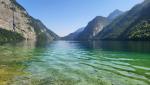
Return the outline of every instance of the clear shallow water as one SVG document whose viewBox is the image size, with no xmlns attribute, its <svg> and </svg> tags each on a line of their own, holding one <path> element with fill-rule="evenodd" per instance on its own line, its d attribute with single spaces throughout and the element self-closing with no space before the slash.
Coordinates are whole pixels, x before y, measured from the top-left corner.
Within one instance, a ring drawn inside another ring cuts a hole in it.
<svg viewBox="0 0 150 85">
<path fill-rule="evenodd" d="M 32 42 L 26 42 L 11 44 L 1 45 L 0 48 L 0 85 L 149 85 L 150 83 L 150 42 L 125 42 L 111 41 L 89 42 L 62 41 L 55 41 L 48 44 L 39 45 Z"/>
</svg>

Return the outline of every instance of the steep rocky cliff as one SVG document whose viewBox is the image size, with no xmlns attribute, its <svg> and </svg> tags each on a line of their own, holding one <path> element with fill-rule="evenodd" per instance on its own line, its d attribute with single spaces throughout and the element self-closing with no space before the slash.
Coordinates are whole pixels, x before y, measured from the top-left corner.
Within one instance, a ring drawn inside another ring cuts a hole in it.
<svg viewBox="0 0 150 85">
<path fill-rule="evenodd" d="M 91 21 L 90 21 L 83 31 L 80 33 L 76 39 L 77 40 L 90 40 L 94 38 L 105 26 L 109 24 L 109 21 L 106 17 L 98 16 L 96 17 Z"/>
<path fill-rule="evenodd" d="M 2 32 L 4 30 L 5 30 L 6 33 L 6 31 L 13 32 L 12 34 L 14 33 L 21 36 L 22 37 L 14 39 L 15 35 L 13 35 L 9 36 L 8 40 L 7 37 L 8 36 L 3 35 L 6 39 L 3 40 L 10 41 L 9 39 L 11 36 L 13 36 L 14 38 L 11 39 L 11 41 L 16 40 L 22 38 L 20 39 L 33 40 L 53 40 L 58 38 L 58 36 L 54 33 L 46 28 L 42 22 L 30 16 L 24 8 L 15 1 L 17 0 L 0 0 L 0 29 L 3 29 L 3 30 L 0 30 Z"/>
</svg>

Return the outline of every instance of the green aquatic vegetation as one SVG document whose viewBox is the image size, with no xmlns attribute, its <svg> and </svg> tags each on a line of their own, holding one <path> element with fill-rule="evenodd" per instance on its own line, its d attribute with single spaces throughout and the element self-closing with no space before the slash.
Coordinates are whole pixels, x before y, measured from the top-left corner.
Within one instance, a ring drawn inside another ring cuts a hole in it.
<svg viewBox="0 0 150 85">
<path fill-rule="evenodd" d="M 30 56 L 26 55 L 25 54 L 23 49 L 18 47 L 9 46 L 5 45 L 7 46 L 0 46 L 0 51 L 1 49 L 0 56 L 0 85 L 7 85 L 11 84 L 11 80 L 12 82 L 14 78 L 18 76 L 28 75 L 27 74 L 27 73 L 23 71 L 26 67 L 26 65 L 22 62 L 24 62 L 30 59 Z"/>
<path fill-rule="evenodd" d="M 109 41 L 110 44 L 113 44 L 113 46 L 105 47 L 104 47 L 99 44 L 98 44 L 96 48 L 93 47 L 88 45 L 89 42 L 85 43 L 81 42 L 71 42 L 71 43 L 67 41 L 54 41 L 54 42 L 47 44 L 41 46 L 35 47 L 35 44 L 13 44 L 9 44 L 1 46 L 0 47 L 0 81 L 0 85 L 149 85 L 150 81 L 149 82 L 150 61 L 149 63 L 150 57 L 149 50 L 147 49 L 147 51 L 143 50 L 142 49 L 143 49 L 150 46 L 146 46 L 146 47 L 142 46 L 141 51 L 136 49 L 133 49 L 133 47 L 137 47 L 137 43 L 140 47 L 142 43 L 143 44 L 145 45 L 145 42 L 134 42 L 132 43 L 132 47 L 130 49 L 131 41 L 130 43 L 128 42 L 125 44 L 125 42 L 119 42 L 115 43 L 116 41 L 111 42 Z M 101 44 L 103 43 L 104 44 L 108 42 L 106 41 L 105 42 L 101 42 Z M 98 48 L 99 45 L 100 45 L 100 48 Z M 125 45 L 127 44 L 129 45 L 127 46 Z M 115 46 L 119 46 L 117 47 L 113 47 Z M 127 48 L 123 48 L 123 47 L 127 47 Z"/>
<path fill-rule="evenodd" d="M 17 65 L 12 64 L 14 65 L 1 65 L 0 70 L 0 83 L 1 85 L 5 85 L 9 84 L 9 83 L 15 76 L 19 76 L 24 75 L 24 72 L 23 74 L 22 69 L 24 69 L 24 66 L 22 65 L 15 64 Z"/>
</svg>

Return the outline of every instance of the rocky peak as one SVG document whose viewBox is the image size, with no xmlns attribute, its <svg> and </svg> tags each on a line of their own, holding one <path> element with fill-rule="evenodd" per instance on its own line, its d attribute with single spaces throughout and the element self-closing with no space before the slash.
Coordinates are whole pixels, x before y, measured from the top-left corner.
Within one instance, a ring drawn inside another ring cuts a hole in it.
<svg viewBox="0 0 150 85">
<path fill-rule="evenodd" d="M 124 13 L 118 9 L 117 9 L 115 10 L 111 13 L 109 15 L 107 18 L 111 21 L 113 20 L 122 14 Z"/>
<path fill-rule="evenodd" d="M 83 32 L 80 33 L 78 37 L 78 40 L 89 40 L 94 38 L 92 37 L 95 37 L 105 26 L 109 24 L 109 20 L 105 17 L 100 16 L 96 16 L 92 21 L 90 21 L 83 31 Z"/>
</svg>

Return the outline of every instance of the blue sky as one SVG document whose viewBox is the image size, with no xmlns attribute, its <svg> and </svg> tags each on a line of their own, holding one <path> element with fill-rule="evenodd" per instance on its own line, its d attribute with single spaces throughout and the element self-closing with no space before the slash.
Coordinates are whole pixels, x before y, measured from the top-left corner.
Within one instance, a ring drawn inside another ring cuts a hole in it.
<svg viewBox="0 0 150 85">
<path fill-rule="evenodd" d="M 47 27 L 59 35 L 62 36 L 66 35 L 78 29 L 78 28 L 86 26 L 88 22 L 97 16 L 109 16 L 107 15 L 116 9 L 119 9 L 123 11 L 126 11 L 130 9 L 136 4 L 140 3 L 144 0 L 16 0 L 22 5 L 23 5 L 30 15 L 41 20 Z"/>
</svg>

